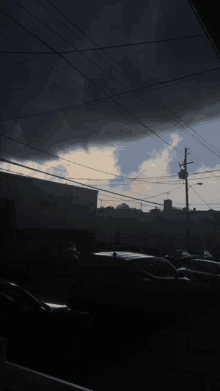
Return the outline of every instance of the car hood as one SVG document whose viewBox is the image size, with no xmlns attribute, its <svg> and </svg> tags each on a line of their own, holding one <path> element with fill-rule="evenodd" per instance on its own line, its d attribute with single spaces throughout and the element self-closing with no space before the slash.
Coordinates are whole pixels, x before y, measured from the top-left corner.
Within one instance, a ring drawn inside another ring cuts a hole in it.
<svg viewBox="0 0 220 391">
<path fill-rule="evenodd" d="M 49 302 L 42 301 L 43 304 L 46 308 L 48 310 L 52 313 L 57 314 L 64 314 L 64 313 L 72 315 L 89 315 L 88 313 L 80 311 L 74 308 L 70 308 L 70 307 L 64 304 L 49 303 Z"/>
</svg>

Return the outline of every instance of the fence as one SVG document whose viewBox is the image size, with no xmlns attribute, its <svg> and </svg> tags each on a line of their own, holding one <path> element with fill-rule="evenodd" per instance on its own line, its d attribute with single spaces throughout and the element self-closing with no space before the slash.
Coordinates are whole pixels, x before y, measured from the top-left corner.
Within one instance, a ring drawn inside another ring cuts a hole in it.
<svg viewBox="0 0 220 391">
<path fill-rule="evenodd" d="M 6 361 L 7 342 L 7 338 L 0 337 L 0 391 L 18 390 L 19 391 L 40 391 L 44 387 L 48 389 L 49 388 L 54 391 L 65 391 L 69 390 L 82 391 L 91 391 L 91 390 L 57 378 L 52 377 L 42 373 L 32 370 L 10 362 Z"/>
</svg>

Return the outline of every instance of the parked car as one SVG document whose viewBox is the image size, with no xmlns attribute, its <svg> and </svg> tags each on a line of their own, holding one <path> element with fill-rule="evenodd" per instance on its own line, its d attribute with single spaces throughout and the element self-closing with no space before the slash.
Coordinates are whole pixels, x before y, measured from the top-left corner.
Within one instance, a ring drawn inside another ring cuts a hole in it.
<svg viewBox="0 0 220 391">
<path fill-rule="evenodd" d="M 194 252 L 193 250 L 192 258 L 196 259 L 200 258 L 198 259 L 201 259 L 213 260 L 213 258 L 211 254 L 207 251 L 201 250 L 195 250 Z"/>
<path fill-rule="evenodd" d="M 216 293 L 220 292 L 220 264 L 216 262 L 208 260 L 202 259 L 196 259 L 193 258 L 189 259 L 181 259 L 179 262 L 179 271 L 191 280 L 194 287 L 199 286 L 207 288 L 210 293 Z"/>
<path fill-rule="evenodd" d="M 110 310 L 143 308 L 151 312 L 157 312 L 169 310 L 175 306 L 176 295 L 180 296 L 183 295 L 190 285 L 190 280 L 176 270 L 176 269 L 170 262 L 163 258 L 145 254 L 117 251 L 119 252 L 103 252 L 93 253 L 87 260 L 87 272 L 84 278 L 84 289 L 78 297 L 73 297 L 72 303 L 77 303 L 78 308 L 85 309 L 94 314 L 94 312 L 101 314 L 104 310 L 109 312 Z"/>
<path fill-rule="evenodd" d="M 192 255 L 187 251 L 183 250 L 174 250 L 171 254 L 167 255 L 165 255 L 165 259 L 167 259 L 172 265 L 178 269 L 180 264 L 180 262 L 179 261 L 183 259 L 192 259 Z"/>
<path fill-rule="evenodd" d="M 10 361 L 22 364 L 27 364 L 27 360 L 42 360 L 47 358 L 52 360 L 53 353 L 61 346 L 68 346 L 77 342 L 80 334 L 84 332 L 91 321 L 89 314 L 70 307 L 65 304 L 52 303 L 40 301 L 27 291 L 15 284 L 4 280 L 0 280 L 0 335 L 8 337 L 8 352 L 7 356 Z"/>
</svg>

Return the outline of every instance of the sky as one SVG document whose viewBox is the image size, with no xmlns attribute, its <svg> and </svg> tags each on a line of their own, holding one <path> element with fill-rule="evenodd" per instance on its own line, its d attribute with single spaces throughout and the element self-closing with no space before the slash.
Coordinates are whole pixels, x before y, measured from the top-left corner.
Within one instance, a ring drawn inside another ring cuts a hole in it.
<svg viewBox="0 0 220 391">
<path fill-rule="evenodd" d="M 0 151 L 2 157 L 48 173 L 44 174 L 11 164 L 0 162 L 0 168 L 48 180 L 63 181 L 48 174 L 71 178 L 76 182 L 140 199 L 160 203 L 162 208 L 164 198 L 171 198 L 175 207 L 182 207 L 186 204 L 184 182 L 178 179 L 179 163 L 183 162 L 185 148 L 190 148 L 188 159 L 194 163 L 188 165 L 190 186 L 189 193 L 190 208 L 205 210 L 212 208 L 219 209 L 219 172 L 205 173 L 211 170 L 220 170 L 220 146 L 218 141 L 220 98 L 220 72 L 206 73 L 197 78 L 181 79 L 185 76 L 220 68 L 220 60 L 191 8 L 186 0 L 169 0 L 169 8 L 167 2 L 156 0 L 136 1 L 135 5 L 124 0 L 110 2 L 81 0 L 75 8 L 73 2 L 53 0 L 2 0 L 0 55 L 1 66 L 0 81 L 3 94 L 1 94 Z M 123 202 L 131 206 L 147 211 L 155 205 L 100 191 L 98 206 L 116 206 Z M 102 50 L 78 51 L 98 47 L 104 47 L 120 45 L 132 45 Z M 148 42 L 168 39 L 177 40 L 146 44 Z M 175 79 L 180 81 L 168 82 Z"/>
</svg>

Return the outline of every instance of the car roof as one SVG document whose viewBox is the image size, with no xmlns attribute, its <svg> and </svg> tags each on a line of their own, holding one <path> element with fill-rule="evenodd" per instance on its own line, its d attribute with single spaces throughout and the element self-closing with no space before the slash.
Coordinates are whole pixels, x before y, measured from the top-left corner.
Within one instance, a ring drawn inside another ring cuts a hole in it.
<svg viewBox="0 0 220 391">
<path fill-rule="evenodd" d="M 119 258 L 124 260 L 141 259 L 145 259 L 147 260 L 150 259 L 167 261 L 165 259 L 161 257 L 157 257 L 153 255 L 149 255 L 140 253 L 136 253 L 123 251 L 118 251 L 116 252 L 100 252 L 94 253 L 92 254 L 96 256 L 111 257 L 115 259 L 115 258 Z"/>
<path fill-rule="evenodd" d="M 39 304 L 41 304 L 41 301 L 40 301 L 34 296 L 23 288 L 14 283 L 13 283 L 9 281 L 0 279 L 0 287 L 1 285 L 5 286 L 12 287 L 18 288 L 17 289 L 22 291 L 27 295 L 33 299 L 33 300 Z"/>
<path fill-rule="evenodd" d="M 220 267 L 220 264 L 217 262 L 205 259 L 195 259 L 195 258 L 191 260 L 192 262 L 196 261 L 200 261 L 200 262 L 204 263 L 204 262 L 216 265 L 219 265 Z"/>
<path fill-rule="evenodd" d="M 15 287 L 21 288 L 19 286 L 11 282 L 6 280 L 0 279 L 0 285 L 17 286 Z"/>
</svg>

